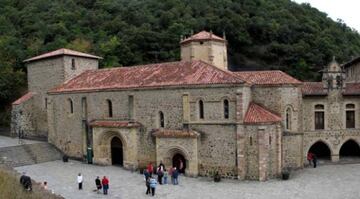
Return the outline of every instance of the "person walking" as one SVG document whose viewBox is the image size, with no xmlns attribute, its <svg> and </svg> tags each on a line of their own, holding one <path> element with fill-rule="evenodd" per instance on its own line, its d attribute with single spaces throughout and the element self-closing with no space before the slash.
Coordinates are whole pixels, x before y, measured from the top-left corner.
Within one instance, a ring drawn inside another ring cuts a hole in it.
<svg viewBox="0 0 360 199">
<path fill-rule="evenodd" d="M 77 177 L 78 187 L 79 190 L 82 190 L 83 178 L 82 174 L 80 172 Z"/>
<path fill-rule="evenodd" d="M 310 167 L 312 164 L 313 158 L 313 154 L 310 152 L 308 152 L 307 157 L 307 159 Z"/>
<path fill-rule="evenodd" d="M 313 167 L 316 168 L 317 166 L 317 158 L 316 154 L 313 154 L 312 161 L 313 159 Z"/>
<path fill-rule="evenodd" d="M 103 194 L 106 195 L 108 194 L 109 185 L 109 181 L 105 175 L 102 180 Z"/>
<path fill-rule="evenodd" d="M 146 196 L 147 195 L 151 193 L 150 186 L 150 179 L 152 178 L 148 177 L 150 178 L 147 178 L 145 183 L 147 188 L 146 192 Z"/>
<path fill-rule="evenodd" d="M 168 172 L 165 168 L 164 170 L 164 174 L 163 177 L 164 181 L 163 184 L 167 184 Z"/>
<path fill-rule="evenodd" d="M 150 185 L 152 196 L 156 195 L 155 194 L 156 187 L 157 183 L 154 177 L 153 177 L 151 178 L 150 179 Z"/>
<path fill-rule="evenodd" d="M 102 186 L 101 181 L 98 175 L 95 180 L 95 184 L 97 189 L 97 193 L 99 194 L 101 189 L 102 189 Z"/>
<path fill-rule="evenodd" d="M 148 169 L 144 169 L 143 172 L 144 176 L 144 180 L 147 181 L 148 179 L 149 177 L 150 179 L 150 175 L 148 171 L 146 170 Z"/>
</svg>

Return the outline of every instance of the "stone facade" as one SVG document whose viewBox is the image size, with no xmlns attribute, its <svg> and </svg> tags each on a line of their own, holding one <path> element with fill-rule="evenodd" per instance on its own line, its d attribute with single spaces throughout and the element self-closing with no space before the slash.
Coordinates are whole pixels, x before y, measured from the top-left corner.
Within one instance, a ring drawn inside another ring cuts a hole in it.
<svg viewBox="0 0 360 199">
<path fill-rule="evenodd" d="M 97 69 L 98 63 L 96 57 L 73 51 L 73 55 L 63 54 L 54 56 L 52 52 L 28 63 L 29 95 L 23 97 L 13 104 L 12 129 L 14 135 L 23 130 L 29 135 L 46 136 L 48 141 L 73 158 L 85 158 L 89 148 L 94 151 L 93 163 L 103 165 L 115 164 L 118 160 L 126 169 L 143 169 L 148 163 L 159 164 L 161 160 L 168 168 L 176 161 L 175 157 L 182 157 L 185 161 L 185 174 L 191 176 L 210 176 L 217 172 L 224 177 L 262 181 L 279 176 L 284 168 L 302 168 L 306 162 L 306 155 L 316 143 L 322 142 L 329 148 L 331 160 L 335 162 L 340 160 L 342 146 L 350 140 L 360 143 L 359 118 L 360 99 L 357 94 L 356 85 L 349 86 L 346 82 L 355 82 L 354 78 L 344 79 L 344 70 L 334 60 L 324 72 L 323 81 L 314 83 L 301 82 L 280 71 L 272 71 L 245 73 L 227 71 L 226 40 L 206 32 L 202 32 L 181 41 L 181 57 L 185 62 L 141 66 L 119 69 L 93 70 L 89 77 L 87 70 Z M 315 105 L 321 105 L 324 116 L 324 129 L 315 128 L 316 113 Z M 354 120 L 354 125 L 350 128 L 345 124 Z M 128 77 L 120 77 L 122 73 L 133 74 Z M 177 72 L 164 70 L 160 67 L 167 67 Z M 347 70 L 351 70 L 355 66 L 347 66 Z M 195 63 L 191 60 L 202 60 Z M 119 142 L 115 147 L 114 140 Z M 156 66 L 159 71 L 153 71 Z"/>
</svg>

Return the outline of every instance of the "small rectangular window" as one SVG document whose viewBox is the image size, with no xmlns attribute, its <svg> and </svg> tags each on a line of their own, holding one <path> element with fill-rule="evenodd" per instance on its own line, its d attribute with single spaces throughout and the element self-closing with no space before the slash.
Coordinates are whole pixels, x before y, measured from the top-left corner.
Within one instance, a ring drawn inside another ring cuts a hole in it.
<svg viewBox="0 0 360 199">
<path fill-rule="evenodd" d="M 352 111 L 346 111 L 346 128 L 355 128 L 355 111 L 351 110 Z"/>
<path fill-rule="evenodd" d="M 76 66 L 75 59 L 71 59 L 71 69 L 74 70 L 76 69 Z"/>
<path fill-rule="evenodd" d="M 45 98 L 45 102 L 44 106 L 45 104 L 45 109 L 47 109 L 47 106 L 48 100 L 49 99 Z"/>
<path fill-rule="evenodd" d="M 324 112 L 322 112 L 318 111 L 320 112 L 315 112 L 315 130 L 319 130 L 324 129 Z"/>
</svg>

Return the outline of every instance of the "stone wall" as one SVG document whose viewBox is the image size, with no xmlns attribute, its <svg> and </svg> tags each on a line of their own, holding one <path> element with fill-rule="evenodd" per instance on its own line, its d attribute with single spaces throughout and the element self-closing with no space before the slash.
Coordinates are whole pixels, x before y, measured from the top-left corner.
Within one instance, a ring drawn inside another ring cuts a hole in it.
<svg viewBox="0 0 360 199">
<path fill-rule="evenodd" d="M 356 83 L 360 82 L 360 63 L 356 63 L 356 64 L 350 66 L 346 68 L 345 69 L 346 74 L 346 78 L 345 82 L 356 82 Z"/>
<path fill-rule="evenodd" d="M 129 90 L 109 92 L 80 93 L 55 95 L 51 95 L 51 108 L 48 113 L 49 121 L 49 141 L 57 146 L 60 146 L 69 141 L 73 143 L 68 153 L 73 156 L 81 157 L 85 154 L 82 146 L 84 127 L 82 123 L 83 115 L 81 102 L 83 97 L 87 99 L 87 120 L 91 121 L 95 119 L 108 119 L 129 120 L 129 109 L 128 102 L 129 96 L 133 96 L 134 102 L 134 120 L 141 123 L 144 127 L 143 132 L 139 134 L 139 152 L 138 154 L 139 164 L 143 164 L 156 161 L 156 156 L 155 139 L 151 134 L 152 130 L 159 128 L 158 121 L 159 110 L 163 112 L 165 117 L 165 128 L 170 129 L 179 129 L 183 128 L 183 94 L 187 93 L 189 97 L 191 119 L 189 123 L 190 127 L 203 132 L 204 136 L 204 143 L 212 142 L 216 157 L 229 158 L 229 168 L 226 173 L 234 169 L 235 161 L 235 111 L 235 98 L 237 90 L 242 90 L 242 87 L 233 87 L 224 85 L 224 87 L 219 87 L 215 86 L 203 88 L 197 88 L 142 90 Z M 197 110 L 195 101 L 200 98 L 204 101 L 205 117 L 202 121 L 196 119 Z M 223 99 L 229 99 L 230 109 L 230 118 L 226 120 L 223 116 Z M 113 118 L 108 118 L 108 108 L 106 100 L 111 100 L 113 108 Z M 69 113 L 69 99 L 73 100 L 74 113 Z M 220 152 L 224 144 L 228 144 L 228 150 Z M 209 146 L 204 145 L 200 147 L 201 151 L 205 151 L 202 147 L 208 147 L 209 152 Z M 221 161 L 214 160 L 217 166 Z M 225 155 L 229 155 L 229 157 L 220 157 Z"/>
<path fill-rule="evenodd" d="M 31 98 L 26 101 L 25 101 L 18 105 L 14 105 L 12 106 L 11 119 L 11 135 L 15 137 L 20 135 L 18 134 L 20 133 L 25 137 L 29 138 L 34 137 L 38 137 L 38 136 L 35 130 L 34 118 L 32 110 L 33 110 L 33 98 Z"/>
<path fill-rule="evenodd" d="M 236 125 L 191 125 L 191 128 L 200 133 L 199 160 L 199 171 L 200 175 L 205 176 L 212 175 L 216 170 L 221 175 L 225 177 L 237 177 L 236 166 Z"/>
</svg>

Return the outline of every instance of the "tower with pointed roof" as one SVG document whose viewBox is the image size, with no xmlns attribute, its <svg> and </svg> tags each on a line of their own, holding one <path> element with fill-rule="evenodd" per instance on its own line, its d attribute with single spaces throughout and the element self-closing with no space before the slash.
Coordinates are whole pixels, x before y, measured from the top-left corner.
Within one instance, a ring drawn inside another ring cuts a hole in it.
<svg viewBox="0 0 360 199">
<path fill-rule="evenodd" d="M 333 59 L 329 64 L 323 71 L 322 80 L 324 87 L 325 88 L 329 90 L 337 89 L 341 89 L 344 87 L 345 73 L 343 69 L 338 63 L 335 58 L 334 56 Z"/>
<path fill-rule="evenodd" d="M 188 38 L 182 38 L 180 42 L 181 48 L 181 60 L 188 61 L 197 60 L 201 60 L 205 62 L 213 65 L 223 70 L 228 70 L 227 49 L 225 35 L 221 38 L 222 37 L 217 36 L 211 32 L 203 31 L 193 35 Z"/>
</svg>

